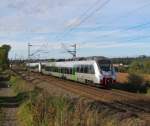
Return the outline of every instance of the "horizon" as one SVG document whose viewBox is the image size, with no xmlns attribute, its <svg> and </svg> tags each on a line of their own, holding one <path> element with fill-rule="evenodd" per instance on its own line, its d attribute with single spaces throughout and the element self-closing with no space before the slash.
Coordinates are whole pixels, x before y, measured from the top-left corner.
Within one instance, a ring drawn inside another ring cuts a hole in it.
<svg viewBox="0 0 150 126">
<path fill-rule="evenodd" d="M 0 46 L 4 44 L 9 44 L 12 48 L 10 52 L 9 58 L 12 59 L 18 58 L 26 59 L 28 54 L 28 49 L 27 44 L 30 43 L 34 46 L 31 47 L 31 53 L 37 52 L 35 50 L 40 50 L 45 51 L 36 54 L 33 58 L 46 58 L 50 59 L 55 58 L 55 59 L 62 58 L 71 58 L 72 56 L 66 52 L 64 48 L 62 48 L 62 42 L 66 47 L 67 49 L 72 50 L 71 45 L 77 43 L 77 56 L 81 57 L 96 56 L 103 56 L 111 58 L 114 57 L 136 57 L 142 55 L 149 56 L 150 52 L 150 38 L 149 33 L 150 19 L 149 15 L 150 11 L 150 2 L 147 0 L 134 0 L 130 1 L 128 0 L 124 1 L 114 0 L 78 0 L 74 1 L 66 0 L 63 1 L 59 0 L 18 0 L 12 1 L 6 0 L 2 0 L 0 7 L 0 13 L 1 17 L 0 26 Z"/>
</svg>

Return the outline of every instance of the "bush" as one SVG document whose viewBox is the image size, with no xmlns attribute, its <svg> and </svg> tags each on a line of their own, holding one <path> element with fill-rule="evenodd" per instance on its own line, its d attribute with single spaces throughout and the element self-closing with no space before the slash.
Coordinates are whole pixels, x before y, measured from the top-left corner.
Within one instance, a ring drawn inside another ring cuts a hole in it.
<svg viewBox="0 0 150 126">
<path fill-rule="evenodd" d="M 140 75 L 133 73 L 129 73 L 128 80 L 128 82 L 132 84 L 139 85 L 144 84 L 144 78 Z"/>
<path fill-rule="evenodd" d="M 136 73 L 129 73 L 128 79 L 128 83 L 129 85 L 128 86 L 129 90 L 130 90 L 134 92 L 141 92 L 146 93 L 146 89 L 147 91 L 145 83 L 143 76 L 140 75 Z"/>
</svg>

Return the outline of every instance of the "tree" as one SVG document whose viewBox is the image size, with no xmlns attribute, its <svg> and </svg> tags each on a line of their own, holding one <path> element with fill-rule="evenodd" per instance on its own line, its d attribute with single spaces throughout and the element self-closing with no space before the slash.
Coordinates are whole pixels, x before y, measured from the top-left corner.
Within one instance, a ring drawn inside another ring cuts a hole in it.
<svg viewBox="0 0 150 126">
<path fill-rule="evenodd" d="M 8 55 L 11 48 L 9 45 L 2 45 L 0 48 L 0 69 L 4 69 L 8 68 L 9 64 L 9 62 Z"/>
</svg>

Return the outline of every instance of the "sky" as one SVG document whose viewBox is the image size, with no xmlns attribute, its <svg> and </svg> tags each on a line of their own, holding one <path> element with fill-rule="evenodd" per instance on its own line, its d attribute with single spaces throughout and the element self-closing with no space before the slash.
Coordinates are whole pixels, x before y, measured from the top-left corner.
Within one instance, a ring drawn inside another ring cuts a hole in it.
<svg viewBox="0 0 150 126">
<path fill-rule="evenodd" d="M 31 49 L 32 58 L 68 58 L 73 57 L 65 51 L 67 49 L 72 50 L 71 44 L 77 44 L 77 56 L 95 56 L 118 57 L 129 57 L 141 55 L 150 55 L 150 0 L 83 0 L 0 0 L 0 41 L 0 45 L 6 44 L 10 44 L 12 48 L 9 57 L 13 59 L 23 59 L 27 58 L 28 52 L 27 46 L 29 42 L 32 45 L 30 49 Z"/>
</svg>

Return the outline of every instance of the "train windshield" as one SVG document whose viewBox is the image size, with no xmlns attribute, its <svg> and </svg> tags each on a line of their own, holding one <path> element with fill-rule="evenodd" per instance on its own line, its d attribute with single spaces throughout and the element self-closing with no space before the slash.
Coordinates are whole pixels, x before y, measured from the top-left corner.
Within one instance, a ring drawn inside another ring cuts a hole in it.
<svg viewBox="0 0 150 126">
<path fill-rule="evenodd" d="M 111 61 L 107 60 L 100 60 L 102 61 L 98 61 L 97 63 L 99 67 L 100 70 L 108 72 L 108 71 L 112 71 L 112 65 Z"/>
</svg>

